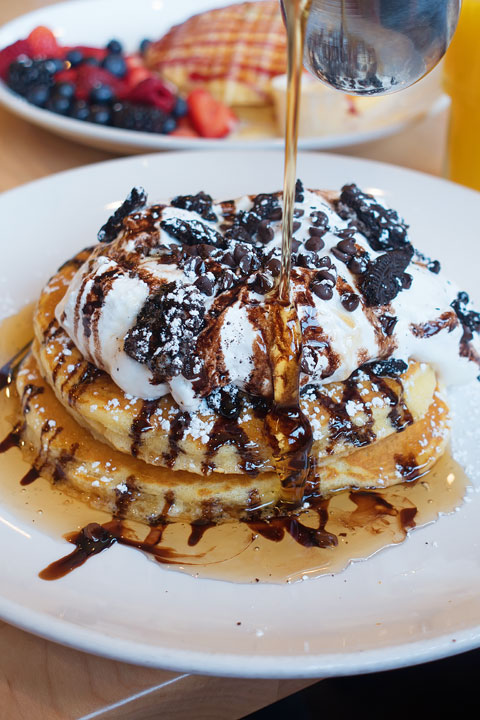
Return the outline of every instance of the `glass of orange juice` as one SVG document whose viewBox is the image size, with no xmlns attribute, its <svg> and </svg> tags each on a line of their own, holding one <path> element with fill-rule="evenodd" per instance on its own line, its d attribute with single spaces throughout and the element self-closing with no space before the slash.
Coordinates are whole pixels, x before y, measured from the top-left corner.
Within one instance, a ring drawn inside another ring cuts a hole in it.
<svg viewBox="0 0 480 720">
<path fill-rule="evenodd" d="M 480 0 L 463 0 L 458 26 L 451 45 L 446 55 L 444 74 L 444 87 L 451 100 L 451 110 L 448 143 L 447 166 L 447 175 L 451 180 L 480 190 Z"/>
</svg>

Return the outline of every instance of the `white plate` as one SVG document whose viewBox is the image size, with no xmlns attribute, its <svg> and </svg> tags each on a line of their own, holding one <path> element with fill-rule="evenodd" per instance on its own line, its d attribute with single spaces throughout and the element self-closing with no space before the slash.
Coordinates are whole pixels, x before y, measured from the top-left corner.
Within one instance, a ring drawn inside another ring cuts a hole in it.
<svg viewBox="0 0 480 720">
<path fill-rule="evenodd" d="M 454 431 L 455 450 L 476 486 L 460 510 L 412 533 L 404 544 L 383 550 L 369 560 L 352 565 L 342 573 L 292 585 L 240 585 L 194 578 L 161 568 L 136 551 L 117 545 L 66 577 L 50 584 L 36 577 L 39 570 L 72 549 L 63 539 L 45 534 L 14 512 L 6 501 L 5 478 L 0 483 L 0 617 L 31 632 L 83 650 L 134 663 L 220 675 L 279 677 L 340 675 L 396 667 L 441 657 L 480 646 L 480 552 L 477 534 L 480 514 L 480 387 L 470 386 L 454 392 L 454 405 L 458 410 Z M 279 189 L 282 176 L 281 153 L 258 153 L 184 153 L 126 158 L 62 173 L 9 192 L 0 197 L 0 215 L 3 224 L 0 280 L 1 316 L 36 297 L 42 285 L 60 263 L 82 247 L 95 242 L 97 229 L 136 183 L 148 189 L 152 202 L 180 192 L 194 192 L 204 189 L 218 197 Z M 353 179 L 365 188 L 380 188 L 389 202 L 410 221 L 412 242 L 443 262 L 462 288 L 478 292 L 478 234 L 476 220 L 480 211 L 480 195 L 449 183 L 395 167 L 338 156 L 304 154 L 299 157 L 299 176 L 311 187 L 336 188 Z"/>
<path fill-rule="evenodd" d="M 112 36 L 121 39 L 128 51 L 135 51 L 143 37 L 158 38 L 173 25 L 186 19 L 193 14 L 204 10 L 229 4 L 227 0 L 136 0 L 72 0 L 43 8 L 19 17 L 0 28 L 0 48 L 28 35 L 33 28 L 40 24 L 50 27 L 61 43 L 103 46 Z M 104 127 L 71 119 L 35 107 L 13 93 L 0 80 L 0 102 L 16 114 L 55 133 L 101 149 L 124 153 L 143 152 L 147 150 L 212 149 L 225 149 L 226 143 L 229 149 L 268 149 L 281 147 L 284 141 L 280 138 L 241 139 L 213 140 L 175 137 Z M 300 139 L 300 149 L 324 149 L 355 144 L 372 140 L 397 132 L 413 121 L 431 112 L 436 112 L 446 105 L 446 98 L 442 95 L 438 75 L 429 77 L 409 90 L 386 99 L 385 113 L 375 111 L 370 123 L 365 122 L 362 128 L 353 130 L 346 114 L 344 127 L 339 127 L 338 134 Z"/>
</svg>

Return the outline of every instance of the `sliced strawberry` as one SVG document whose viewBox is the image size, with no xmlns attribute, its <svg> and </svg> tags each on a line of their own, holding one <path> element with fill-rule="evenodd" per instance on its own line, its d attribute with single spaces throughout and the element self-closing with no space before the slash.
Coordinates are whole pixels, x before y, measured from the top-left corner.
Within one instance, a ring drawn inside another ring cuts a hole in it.
<svg viewBox="0 0 480 720">
<path fill-rule="evenodd" d="M 130 90 L 145 80 L 152 77 L 152 73 L 145 67 L 128 67 L 128 61 L 127 59 L 127 74 L 125 80 Z"/>
<path fill-rule="evenodd" d="M 180 137 L 185 137 L 196 138 L 200 137 L 198 132 L 194 129 L 189 118 L 187 117 L 183 117 L 178 119 L 176 129 L 170 133 L 170 135 Z"/>
<path fill-rule="evenodd" d="M 173 110 L 176 101 L 176 97 L 173 91 L 163 82 L 158 78 L 150 77 L 145 79 L 129 91 L 124 97 L 124 99 L 134 104 L 149 105 L 156 107 L 168 114 Z"/>
<path fill-rule="evenodd" d="M 117 97 L 123 96 L 124 88 L 124 84 L 111 73 L 104 69 L 97 66 L 87 65 L 82 65 L 77 69 L 76 86 L 76 94 L 77 99 L 87 100 L 92 89 L 101 85 L 106 85 L 110 86 Z"/>
<path fill-rule="evenodd" d="M 30 47 L 30 53 L 32 57 L 37 58 L 43 57 L 54 58 L 60 57 L 63 53 L 62 49 L 58 44 L 54 34 L 50 29 L 44 26 L 38 26 L 31 31 L 27 38 L 27 41 Z"/>
<path fill-rule="evenodd" d="M 237 119 L 231 109 L 216 99 L 205 89 L 199 88 L 192 91 L 187 98 L 187 102 L 189 110 L 189 116 L 194 127 L 201 136 L 207 138 L 221 138 L 227 136 L 233 129 L 236 123 Z"/>
<path fill-rule="evenodd" d="M 21 55 L 29 55 L 30 51 L 30 46 L 26 40 L 19 40 L 4 48 L 0 52 L 0 77 L 5 81 L 7 77 L 10 64 L 16 60 Z"/>
</svg>

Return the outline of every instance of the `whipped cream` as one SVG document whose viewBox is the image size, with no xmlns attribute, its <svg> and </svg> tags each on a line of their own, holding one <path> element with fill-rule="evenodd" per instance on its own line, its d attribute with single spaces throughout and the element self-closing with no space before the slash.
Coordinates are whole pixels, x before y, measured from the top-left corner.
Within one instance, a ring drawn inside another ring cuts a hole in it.
<svg viewBox="0 0 480 720">
<path fill-rule="evenodd" d="M 138 210 L 128 215 L 113 242 L 101 242 L 76 274 L 56 310 L 56 318 L 83 355 L 96 366 L 106 371 L 126 394 L 151 400 L 169 393 L 184 410 L 197 410 L 202 398 L 228 383 L 255 395 L 269 396 L 273 388 L 264 331 L 267 310 L 265 296 L 279 272 L 272 260 L 280 259 L 281 219 L 279 211 L 263 224 L 252 244 L 226 237 L 235 217 L 256 208 L 254 196 L 246 196 L 237 200 L 212 205 L 208 214 L 164 204 Z M 446 384 L 468 382 L 479 374 L 480 340 L 477 332 L 465 346 L 464 329 L 451 305 L 459 290 L 441 273 L 429 271 L 427 261 L 415 255 L 406 269 L 412 283 L 385 306 L 369 305 L 361 288 L 360 276 L 349 269 L 336 248 L 341 239 L 338 233 L 349 229 L 358 254 L 367 253 L 371 263 L 385 252 L 373 250 L 367 238 L 338 215 L 329 194 L 305 190 L 296 206 L 295 254 L 303 257 L 292 270 L 291 287 L 302 330 L 303 354 L 301 385 L 316 385 L 345 380 L 362 364 L 392 356 L 405 361 L 411 359 L 431 364 Z M 182 254 L 182 223 L 199 231 L 200 253 L 186 259 Z M 329 229 L 321 237 L 325 247 L 311 254 L 306 248 L 320 211 L 325 214 Z M 331 276 L 322 282 L 331 288 L 328 299 L 312 292 L 312 285 L 319 272 Z M 191 303 L 186 316 L 176 300 L 188 287 Z M 201 239 L 203 226 L 218 245 L 205 249 L 209 241 Z M 137 356 L 125 350 L 128 336 L 135 340 Z M 275 204 L 281 208 L 281 196 L 275 195 Z M 328 258 L 325 265 L 318 265 L 318 258 Z M 346 303 L 345 296 L 353 296 L 354 302 Z"/>
</svg>

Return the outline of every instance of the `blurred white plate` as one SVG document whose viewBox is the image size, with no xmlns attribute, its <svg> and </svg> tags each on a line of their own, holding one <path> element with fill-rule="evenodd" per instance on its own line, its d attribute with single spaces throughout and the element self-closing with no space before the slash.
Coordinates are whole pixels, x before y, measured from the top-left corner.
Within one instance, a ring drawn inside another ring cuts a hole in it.
<svg viewBox="0 0 480 720">
<path fill-rule="evenodd" d="M 199 579 L 165 569 L 128 547 L 115 546 L 57 582 L 40 581 L 38 571 L 73 548 L 56 533 L 47 533 L 39 527 L 34 485 L 21 489 L 16 478 L 7 477 L 8 457 L 18 452 L 14 448 L 0 458 L 0 618 L 32 632 L 76 648 L 133 663 L 204 673 L 258 677 L 316 677 L 364 672 L 418 663 L 480 646 L 480 553 L 478 528 L 480 515 L 480 383 L 457 389 L 451 399 L 456 413 L 453 435 L 454 454 L 467 469 L 473 486 L 460 510 L 412 533 L 403 545 L 387 548 L 366 561 L 356 563 L 339 574 L 289 585 L 242 585 Z M 177 194 L 205 190 L 220 198 L 277 190 L 282 183 L 283 161 L 281 152 L 219 153 L 177 153 L 127 158 L 61 173 L 14 190 L 0 197 L 2 224 L 0 283 L 0 318 L 36 298 L 44 282 L 63 261 L 84 246 L 95 243 L 98 228 L 134 185 L 144 185 L 152 202 Z M 387 165 L 338 156 L 301 153 L 298 174 L 309 187 L 338 188 L 348 180 L 377 191 L 410 222 L 412 243 L 440 260 L 450 275 L 478 301 L 478 231 L 474 220 L 480 212 L 480 195 L 454 184 Z M 32 518 L 19 511 L 19 496 L 23 505 L 28 502 Z"/>
<path fill-rule="evenodd" d="M 226 0 L 137 0 L 71 0 L 34 11 L 18 18 L 0 28 L 0 49 L 26 35 L 36 26 L 42 24 L 51 28 L 61 43 L 103 46 L 114 36 L 122 41 L 128 51 L 135 51 L 143 37 L 159 38 L 173 25 L 200 11 L 229 4 Z M 0 103 L 22 117 L 55 133 L 101 149 L 125 153 L 142 152 L 146 150 L 213 149 L 268 149 L 281 147 L 284 141 L 279 137 L 271 137 L 271 128 L 262 115 L 255 123 L 246 121 L 237 135 L 224 140 L 215 140 L 175 137 L 105 127 L 64 117 L 33 106 L 11 91 L 0 80 Z M 374 105 L 372 112 L 365 110 L 362 118 L 355 118 L 346 113 L 335 132 L 320 136 L 300 138 L 300 149 L 325 149 L 356 144 L 376 139 L 398 132 L 412 122 L 445 106 L 446 100 L 442 93 L 437 72 L 409 90 L 381 100 L 382 106 Z"/>
</svg>

